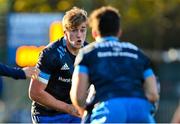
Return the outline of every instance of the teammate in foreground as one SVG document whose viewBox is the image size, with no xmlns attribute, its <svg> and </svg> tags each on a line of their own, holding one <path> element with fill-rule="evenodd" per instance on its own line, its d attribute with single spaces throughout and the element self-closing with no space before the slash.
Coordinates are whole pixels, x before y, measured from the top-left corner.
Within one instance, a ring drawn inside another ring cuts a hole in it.
<svg viewBox="0 0 180 124">
<path fill-rule="evenodd" d="M 85 112 L 86 104 L 85 106 L 87 96 L 86 93 L 92 83 L 95 88 L 96 92 L 94 101 L 94 107 L 91 114 L 90 119 L 90 123 L 145 123 L 155 123 L 153 116 L 151 115 L 152 103 L 158 100 L 159 96 L 157 90 L 156 79 L 152 69 L 150 66 L 150 62 L 148 58 L 140 51 L 138 47 L 128 42 L 124 42 L 118 39 L 121 35 L 120 24 L 120 16 L 117 9 L 107 6 L 109 7 L 102 7 L 92 12 L 89 19 L 89 24 L 92 29 L 92 34 L 96 41 L 85 47 L 80 50 L 77 56 L 75 63 L 75 68 L 72 79 L 72 85 L 70 93 L 71 98 L 73 105 L 77 108 L 81 115 Z"/>
<path fill-rule="evenodd" d="M 37 66 L 40 70 L 39 80 L 33 80 L 32 78 L 29 88 L 29 97 L 33 100 L 32 107 L 32 119 L 34 123 L 80 123 L 80 116 L 78 112 L 71 102 L 69 94 L 71 86 L 71 81 L 72 75 L 74 68 L 74 64 L 75 58 L 80 49 L 85 45 L 85 41 L 87 29 L 87 15 L 86 11 L 76 7 L 75 7 L 70 10 L 66 12 L 64 16 L 62 21 L 64 32 L 64 37 L 46 47 L 40 55 L 39 60 Z"/>
</svg>

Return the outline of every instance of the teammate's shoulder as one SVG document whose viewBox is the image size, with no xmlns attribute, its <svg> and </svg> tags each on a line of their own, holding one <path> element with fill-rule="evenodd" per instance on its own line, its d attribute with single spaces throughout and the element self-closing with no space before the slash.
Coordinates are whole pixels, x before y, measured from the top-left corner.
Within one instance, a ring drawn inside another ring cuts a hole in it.
<svg viewBox="0 0 180 124">
<path fill-rule="evenodd" d="M 83 53 L 88 53 L 94 49 L 95 47 L 95 42 L 91 42 L 93 43 L 90 43 L 83 47 L 81 50 Z"/>
<path fill-rule="evenodd" d="M 122 47 L 131 49 L 135 50 L 139 50 L 139 49 L 136 45 L 131 42 L 127 41 L 122 41 L 118 42 L 120 43 Z"/>
</svg>

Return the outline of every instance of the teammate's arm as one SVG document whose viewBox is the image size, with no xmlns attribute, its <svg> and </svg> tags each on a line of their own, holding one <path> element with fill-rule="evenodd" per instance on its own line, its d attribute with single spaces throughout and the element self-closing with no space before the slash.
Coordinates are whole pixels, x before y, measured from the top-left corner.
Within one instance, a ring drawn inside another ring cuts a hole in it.
<svg viewBox="0 0 180 124">
<path fill-rule="evenodd" d="M 33 67 L 24 67 L 23 69 L 16 67 L 11 67 L 0 63 L 0 75 L 3 76 L 11 77 L 15 79 L 26 79 L 27 77 L 30 78 L 33 76 L 37 77 L 36 76 L 38 75 L 39 71 L 37 68 Z"/>
<path fill-rule="evenodd" d="M 71 88 L 70 93 L 71 100 L 73 104 L 78 110 L 81 116 L 82 116 L 85 110 L 86 101 L 88 94 L 89 84 L 89 80 L 88 75 L 84 70 L 83 72 L 83 67 L 77 66 L 76 65 L 73 75 L 72 80 L 72 84 Z"/>
<path fill-rule="evenodd" d="M 39 73 L 40 72 L 38 68 L 34 67 L 25 67 L 21 69 L 24 71 L 26 78 L 31 78 L 36 79 Z"/>
<path fill-rule="evenodd" d="M 159 95 L 157 85 L 156 78 L 152 70 L 151 69 L 147 69 L 144 73 L 145 82 L 144 83 L 144 88 L 145 94 L 148 100 L 153 103 L 157 101 L 158 99 L 159 101 Z"/>
<path fill-rule="evenodd" d="M 172 119 L 172 123 L 180 123 L 180 105 L 179 103 L 178 107 L 177 107 Z"/>
</svg>

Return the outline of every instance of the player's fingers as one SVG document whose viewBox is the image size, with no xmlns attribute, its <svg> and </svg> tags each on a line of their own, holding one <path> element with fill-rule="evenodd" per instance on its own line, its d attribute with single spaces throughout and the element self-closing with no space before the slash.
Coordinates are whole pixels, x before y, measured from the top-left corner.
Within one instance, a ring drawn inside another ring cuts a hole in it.
<svg viewBox="0 0 180 124">
<path fill-rule="evenodd" d="M 35 68 L 36 73 L 39 74 L 40 72 L 41 71 L 37 68 Z"/>
<path fill-rule="evenodd" d="M 34 74 L 30 77 L 33 79 L 38 79 L 38 77 L 35 73 L 35 76 Z"/>
<path fill-rule="evenodd" d="M 30 77 L 33 79 L 35 79 L 35 76 L 33 75 Z"/>
</svg>

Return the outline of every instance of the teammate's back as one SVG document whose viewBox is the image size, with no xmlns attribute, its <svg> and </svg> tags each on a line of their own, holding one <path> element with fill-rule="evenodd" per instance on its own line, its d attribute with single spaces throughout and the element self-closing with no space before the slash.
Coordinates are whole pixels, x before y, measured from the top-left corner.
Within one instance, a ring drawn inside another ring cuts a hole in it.
<svg viewBox="0 0 180 124">
<path fill-rule="evenodd" d="M 88 46 L 82 49 L 79 53 L 76 59 L 75 66 L 75 70 L 73 74 L 72 85 L 70 94 L 73 103 L 79 110 L 82 113 L 85 106 L 85 102 L 86 96 L 84 95 L 91 84 L 93 84 L 95 88 L 96 92 L 94 102 L 94 107 L 90 116 L 90 123 L 95 123 L 154 123 L 154 120 L 151 114 L 151 110 L 153 106 L 151 102 L 155 102 L 158 98 L 158 93 L 157 89 L 155 76 L 150 64 L 150 60 L 134 45 L 130 43 L 119 40 L 119 37 L 121 33 L 120 26 L 120 17 L 118 12 L 115 8 L 109 7 L 103 7 L 96 10 L 90 15 L 89 24 L 92 29 L 92 34 L 96 41 Z M 113 25 L 111 24 L 113 21 Z"/>
</svg>

